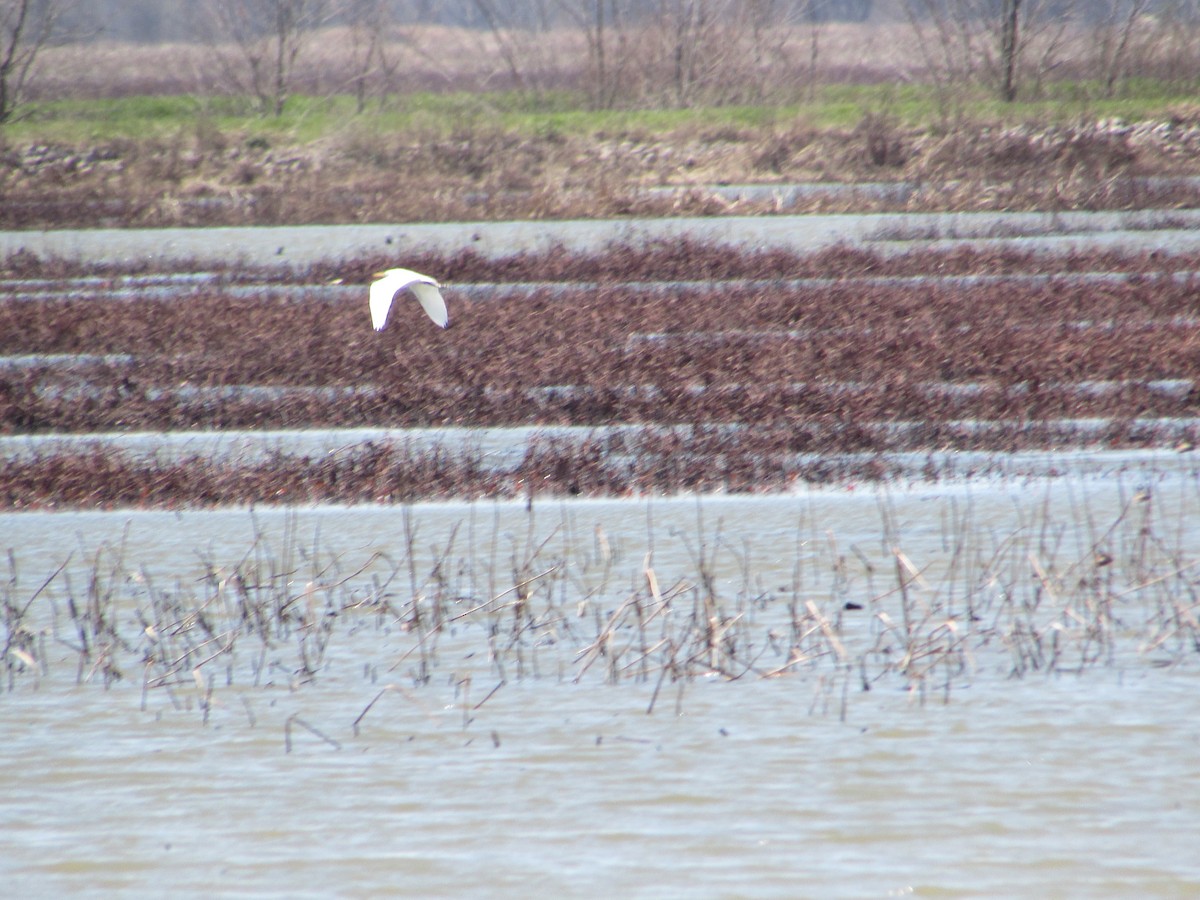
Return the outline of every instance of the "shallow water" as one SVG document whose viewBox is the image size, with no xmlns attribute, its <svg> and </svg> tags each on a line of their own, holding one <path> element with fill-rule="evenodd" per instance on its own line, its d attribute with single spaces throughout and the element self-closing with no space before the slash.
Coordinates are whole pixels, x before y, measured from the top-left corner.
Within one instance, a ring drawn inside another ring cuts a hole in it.
<svg viewBox="0 0 1200 900">
<path fill-rule="evenodd" d="M 644 715 L 645 693 L 635 689 L 531 684 L 502 690 L 463 728 L 458 710 L 402 698 L 353 740 L 344 724 L 358 710 L 336 689 L 249 700 L 255 719 L 202 727 L 187 713 L 159 717 L 137 712 L 136 697 L 77 691 L 50 703 L 36 693 L 6 697 L 3 757 L 6 774 L 4 881 L 17 896 L 122 896 L 154 890 L 186 897 L 230 891 L 241 896 L 529 896 L 781 896 L 1189 896 L 1200 888 L 1194 842 L 1200 798 L 1195 674 L 1153 673 L 1119 681 L 1109 676 L 975 687 L 946 706 L 914 707 L 901 696 L 879 696 L 848 723 L 810 713 L 812 686 L 789 681 L 698 685 L 688 690 L 681 715 Z M 293 710 L 343 740 L 339 750 L 304 732 L 284 755 L 281 724 Z"/>
<path fill-rule="evenodd" d="M 548 426 L 249 430 L 82 433 L 78 434 L 0 435 L 0 455 L 9 459 L 31 459 L 60 453 L 121 452 L 133 459 L 167 464 L 197 457 L 223 462 L 250 463 L 281 455 L 316 458 L 354 452 L 369 444 L 406 448 L 417 454 L 439 451 L 475 457 L 480 467 L 497 471 L 518 466 L 530 448 L 551 442 L 630 441 L 648 433 L 675 432 L 686 438 L 692 426 L 613 425 L 609 426 Z M 913 479 L 946 478 L 959 483 L 1002 476 L 1010 478 L 1036 478 L 1069 476 L 1157 480 L 1169 472 L 1182 477 L 1200 467 L 1200 459 L 1179 450 L 1103 450 L 1081 449 L 998 453 L 986 451 L 889 452 L 884 456 L 893 470 Z M 1090 437 L 1099 442 L 1111 423 L 1105 418 L 1059 420 L 1058 425 L 1076 439 Z M 1200 425 L 1197 419 L 1130 419 L 1129 425 L 1154 432 L 1183 434 Z M 981 431 L 991 427 L 1020 424 L 1015 421 L 987 422 L 964 420 L 950 423 L 956 428 Z M 900 436 L 908 429 L 921 429 L 921 422 L 893 422 L 880 427 L 881 433 Z M 839 455 L 843 462 L 866 461 L 881 458 L 877 452 Z M 796 453 L 792 461 L 798 465 L 819 462 L 821 454 Z M 706 427 L 724 434 L 736 434 L 743 426 L 731 424 Z"/>
<path fill-rule="evenodd" d="M 121 596 L 136 597 L 142 578 L 177 594 L 196 589 L 210 562 L 227 568 L 246 556 L 257 535 L 264 557 L 293 559 L 294 594 L 332 559 L 352 596 L 366 598 L 402 557 L 411 532 L 418 592 L 429 592 L 431 565 L 442 558 L 449 595 L 485 599 L 503 588 L 512 561 L 570 568 L 553 600 L 567 610 L 586 599 L 604 617 L 654 568 L 664 593 L 696 572 L 696 553 L 707 554 L 718 596 L 755 637 L 780 624 L 788 597 L 811 602 L 836 617 L 852 654 L 897 602 L 887 576 L 897 544 L 929 583 L 928 603 L 962 602 L 967 580 L 949 574 L 956 540 L 967 556 L 1012 555 L 1012 590 L 1031 597 L 1030 559 L 1069 576 L 1102 543 L 1133 592 L 1122 595 L 1117 651 L 1109 663 L 1015 677 L 1004 647 L 979 646 L 967 671 L 928 693 L 897 676 L 880 678 L 864 693 L 856 673 L 830 662 L 771 679 L 703 677 L 663 685 L 585 668 L 575 625 L 530 645 L 525 656 L 489 658 L 486 628 L 465 617 L 438 637 L 429 683 L 413 678 L 415 634 L 385 617 L 344 611 L 314 679 L 296 678 L 285 641 L 271 648 L 279 663 L 256 671 L 244 652 L 209 676 L 207 696 L 188 676 L 172 686 L 146 689 L 135 654 L 108 688 L 64 645 L 48 639 L 44 672 L 22 675 L 0 698 L 1 883 L 18 896 L 211 895 L 215 890 L 246 896 L 597 896 L 1189 896 L 1200 890 L 1194 838 L 1200 823 L 1200 672 L 1192 652 L 1149 646 L 1133 627 L 1141 613 L 1153 613 L 1171 564 L 1189 566 L 1200 531 L 1197 468 L 1190 455 L 1116 455 L 1070 475 L 802 492 L 793 496 L 455 503 L 386 507 L 0 514 L 0 542 L 19 562 L 15 596 L 27 599 L 64 560 L 77 591 L 119 559 Z M 48 588 L 60 616 L 37 622 L 47 635 L 64 628 L 65 589 L 58 580 Z M 406 563 L 383 590 L 397 606 L 412 599 Z M 1138 541 L 1148 534 L 1163 548 L 1162 560 Z M 848 599 L 869 605 L 861 614 L 841 610 Z"/>
<path fill-rule="evenodd" d="M 687 237 L 695 241 L 809 252 L 840 244 L 865 246 L 886 254 L 907 252 L 923 246 L 952 247 L 958 242 L 982 242 L 985 247 L 1012 239 L 1016 248 L 1057 253 L 1085 247 L 1111 247 L 1135 252 L 1157 249 L 1167 252 L 1193 252 L 1200 242 L 1195 226 L 1200 217 L 1195 210 L 1029 213 L 1025 212 L 905 213 L 596 220 L 445 223 L 441 224 L 66 230 L 0 233 L 0 258 L 26 251 L 37 256 L 104 263 L 240 261 L 251 265 L 309 267 L 316 261 L 346 259 L 380 253 L 399 255 L 419 249 L 450 254 L 468 248 L 484 256 L 495 257 L 562 248 L 571 252 L 600 252 L 608 246 Z"/>
</svg>

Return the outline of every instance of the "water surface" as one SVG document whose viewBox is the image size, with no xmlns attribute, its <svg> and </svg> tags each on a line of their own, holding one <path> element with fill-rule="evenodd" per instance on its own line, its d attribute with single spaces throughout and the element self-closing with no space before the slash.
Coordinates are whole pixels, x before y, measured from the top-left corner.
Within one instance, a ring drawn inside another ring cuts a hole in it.
<svg viewBox="0 0 1200 900">
<path fill-rule="evenodd" d="M 555 896 L 1188 896 L 1200 890 L 1194 838 L 1200 823 L 1200 688 L 1194 651 L 1148 646 L 1137 623 L 1200 574 L 1169 571 L 1192 563 L 1200 519 L 1191 455 L 1154 455 L 1069 474 L 805 491 L 791 496 L 674 498 L 197 511 L 0 514 L 0 535 L 18 563 L 15 597 L 28 598 L 63 561 L 81 598 L 90 574 L 130 573 L 116 582 L 124 630 L 147 582 L 172 595 L 200 591 L 211 565 L 230 571 L 250 552 L 280 563 L 295 597 L 319 573 L 359 600 L 384 592 L 396 610 L 440 588 L 465 605 L 503 590 L 522 561 L 570 568 L 545 601 L 568 611 L 587 606 L 517 652 L 489 651 L 488 622 L 461 618 L 436 637 L 430 679 L 416 678 L 415 632 L 387 614 L 340 612 L 314 677 L 298 677 L 292 663 L 302 626 L 272 644 L 265 668 L 247 651 L 168 686 L 146 687 L 136 659 L 121 655 L 123 676 L 107 685 L 67 647 L 62 576 L 47 588 L 57 614 L 39 606 L 47 665 L 0 695 L 1 879 L 16 896 L 142 896 L 149 888 L 176 896 L 527 896 L 533 891 Z M 677 682 L 606 677 L 603 659 L 583 669 L 587 622 L 608 616 L 655 571 L 663 592 L 697 575 L 697 557 L 707 559 L 719 603 L 755 641 L 786 624 L 788 602 L 811 602 L 838 624 L 850 655 L 879 637 L 880 613 L 898 616 L 894 587 L 897 544 L 929 586 L 922 599 L 944 619 L 947 604 L 990 589 L 954 572 L 954 555 L 1010 560 L 986 570 L 1005 583 L 1040 626 L 1070 619 L 1034 583 L 1031 561 L 1052 570 L 1080 618 L 1088 595 L 1065 576 L 1116 571 L 1113 658 L 1085 666 L 1015 674 L 1005 646 L 978 643 L 967 668 L 927 692 L 893 673 L 864 691 L 856 669 L 820 660 L 775 678 L 703 676 Z M 1113 554 L 1112 565 L 1084 570 L 1096 545 Z"/>
</svg>

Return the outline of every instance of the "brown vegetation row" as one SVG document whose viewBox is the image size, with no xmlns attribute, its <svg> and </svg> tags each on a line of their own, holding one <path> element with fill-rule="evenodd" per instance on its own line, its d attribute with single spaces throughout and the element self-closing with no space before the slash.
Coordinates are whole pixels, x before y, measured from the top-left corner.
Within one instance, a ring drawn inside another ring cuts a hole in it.
<svg viewBox="0 0 1200 900">
<path fill-rule="evenodd" d="M 515 377 L 524 385 L 582 383 L 610 373 L 625 383 L 757 383 L 828 378 L 846 382 L 896 374 L 903 380 L 995 378 L 1007 383 L 1026 379 L 1183 377 L 1194 372 L 1194 344 L 1200 305 L 1193 282 L 1156 280 L 1107 284 L 1059 282 L 1016 290 L 1001 282 L 972 288 L 906 287 L 867 283 L 804 290 L 761 288 L 661 293 L 613 287 L 454 303 L 454 325 L 447 332 L 431 331 L 412 314 L 416 304 L 403 297 L 384 333 L 364 332 L 365 303 L 360 300 L 307 301 L 264 294 L 253 299 L 216 293 L 145 304 L 94 298 L 0 303 L 0 352 L 7 354 L 133 354 L 137 370 L 115 374 L 140 377 L 152 383 L 312 385 L 375 384 L 401 390 L 414 376 L 432 383 L 506 385 Z"/>
<path fill-rule="evenodd" d="M 1096 417 L 1121 421 L 1139 418 L 1190 418 L 1200 414 L 1195 388 L 1182 398 L 1135 384 L 1099 393 L 1074 388 L 1033 391 L 983 391 L 979 397 L 963 399 L 885 384 L 873 389 L 817 391 L 733 388 L 696 397 L 601 388 L 542 397 L 508 391 L 480 397 L 464 392 L 445 391 L 422 398 L 335 398 L 287 395 L 280 398 L 224 397 L 197 400 L 121 398 L 116 390 L 91 398 L 66 397 L 31 401 L 21 396 L 0 398 L 9 433 L 126 430 L 289 429 L 293 428 L 545 425 L 595 425 L 625 423 L 758 423 L 796 428 L 800 436 L 826 425 L 923 422 L 950 425 L 963 420 L 1037 422 Z M 811 449 L 830 449 L 817 440 Z"/>
<path fill-rule="evenodd" d="M 1114 423 L 1102 431 L 1088 434 L 1061 424 L 1021 422 L 979 429 L 950 425 L 926 425 L 910 431 L 892 431 L 848 423 L 822 428 L 765 427 L 737 430 L 696 427 L 685 432 L 653 430 L 617 437 L 592 437 L 581 440 L 534 438 L 518 465 L 500 468 L 489 466 L 476 450 L 438 448 L 423 450 L 392 442 L 371 443 L 321 458 L 278 453 L 260 461 L 195 457 L 165 463 L 95 446 L 84 449 L 0 462 L 0 509 L 152 507 L 191 505 L 406 502 L 465 497 L 515 498 L 548 495 L 624 496 L 629 494 L 722 491 L 747 493 L 781 491 L 800 483 L 821 484 L 879 480 L 905 475 L 934 479 L 950 473 L 945 462 L 930 454 L 920 468 L 904 464 L 888 454 L 911 448 L 949 450 L 1040 450 L 1067 443 L 1107 447 L 1154 446 L 1169 441 L 1191 446 L 1200 432 L 1196 426 Z M 980 461 L 952 474 L 987 474 L 989 465 Z"/>
<path fill-rule="evenodd" d="M 1029 384 L 1035 388 L 1074 381 L 1191 378 L 1197 372 L 1198 308 L 1194 286 L 1187 282 L 1148 280 L 1108 285 L 1060 283 L 1016 291 L 1002 284 L 954 290 L 859 285 L 809 290 L 731 290 L 714 302 L 713 294 L 680 292 L 668 298 L 611 287 L 571 294 L 547 294 L 456 304 L 454 327 L 445 333 L 430 329 L 404 309 L 381 336 L 366 328 L 362 302 L 303 302 L 280 297 L 240 298 L 219 293 L 194 295 L 175 303 L 75 299 L 0 303 L 0 349 L 7 354 L 133 354 L 134 362 L 92 366 L 89 386 L 127 401 L 150 401 L 160 389 L 238 385 L 371 387 L 375 393 L 364 398 L 380 414 L 440 396 L 464 396 L 474 403 L 540 386 L 586 385 L 620 396 L 626 387 L 657 386 L 653 401 L 670 403 L 673 392 L 702 398 L 721 386 L 776 391 L 789 385 L 857 382 L 919 392 L 927 381 Z M 57 376 L 53 366 L 6 370 L 3 383 L 9 400 L 55 400 L 54 385 L 78 378 L 78 368 Z"/>
<path fill-rule="evenodd" d="M 1028 275 L 1063 275 L 1104 272 L 1151 278 L 1167 274 L 1200 270 L 1200 254 L 1151 252 L 1134 254 L 1113 250 L 1079 248 L 1066 253 L 1052 255 L 1008 248 L 972 247 L 889 255 L 842 245 L 806 254 L 784 249 L 750 249 L 735 245 L 715 245 L 683 237 L 677 240 L 656 240 L 633 244 L 615 244 L 598 253 L 572 252 L 561 246 L 491 258 L 469 248 L 448 254 L 419 248 L 405 254 L 404 266 L 434 275 L 452 290 L 457 285 L 523 283 L 637 283 L 733 280 L 840 279 L 879 277 L 918 277 Z M 358 259 L 314 264 L 305 270 L 252 268 L 210 261 L 187 263 L 149 259 L 120 264 L 94 264 L 19 252 L 0 261 L 0 298 L 31 291 L 26 280 L 63 282 L 59 285 L 41 284 L 39 290 L 91 291 L 97 294 L 138 283 L 129 279 L 161 277 L 164 284 L 181 272 L 209 272 L 218 285 L 366 284 L 375 272 L 397 265 L 395 255 L 370 254 Z M 70 279 L 89 279 L 88 283 L 71 283 Z M 107 279 L 108 283 L 91 283 L 94 278 Z"/>
<path fill-rule="evenodd" d="M 112 298 L 105 288 L 74 283 L 72 296 L 0 297 L 0 354 L 35 358 L 0 366 L 0 433 L 31 434 L 137 430 L 373 426 L 562 424 L 745 425 L 734 439 L 704 428 L 665 450 L 650 433 L 637 445 L 567 444 L 533 447 L 518 470 L 497 473 L 468 456 L 371 447 L 337 460 L 275 459 L 265 463 L 205 462 L 158 466 L 97 452 L 9 462 L 2 478 L 10 505 L 40 501 L 83 504 L 347 500 L 512 493 L 527 489 L 579 492 L 783 487 L 792 480 L 888 473 L 889 463 L 838 460 L 837 455 L 956 449 L 1024 449 L 1095 443 L 1107 446 L 1167 446 L 1194 441 L 1193 424 L 1200 415 L 1200 299 L 1190 277 L 1160 277 L 1149 258 L 1077 257 L 1063 268 L 1126 270 L 1131 277 L 1101 281 L 1060 276 L 1048 282 L 1000 279 L 972 286 L 845 279 L 806 289 L 765 285 L 720 290 L 642 290 L 615 282 L 620 253 L 579 259 L 554 256 L 556 277 L 595 277 L 600 284 L 468 300 L 450 290 L 454 326 L 445 332 L 430 325 L 405 297 L 383 333 L 370 329 L 364 291 L 300 294 L 265 287 L 237 293 L 214 283 L 170 299 Z M 1009 255 L 938 255 L 893 262 L 842 250 L 807 259 L 682 245 L 628 250 L 627 279 L 665 269 L 671 276 L 776 278 L 913 271 L 1014 272 L 1044 264 Z M 489 263 L 462 255 L 460 271 L 467 278 L 514 278 L 527 271 L 528 258 Z M 374 259 L 320 274 L 358 280 Z M 799 461 L 795 454 L 826 454 L 825 462 Z"/>
</svg>

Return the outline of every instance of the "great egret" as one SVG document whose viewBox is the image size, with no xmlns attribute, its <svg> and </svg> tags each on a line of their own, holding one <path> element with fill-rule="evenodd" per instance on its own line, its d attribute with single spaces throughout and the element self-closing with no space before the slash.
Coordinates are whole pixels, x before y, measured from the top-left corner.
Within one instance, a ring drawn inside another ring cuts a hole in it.
<svg viewBox="0 0 1200 900">
<path fill-rule="evenodd" d="M 427 276 L 401 267 L 374 274 L 377 279 L 370 287 L 370 310 L 375 330 L 383 330 L 394 296 L 406 288 L 411 291 L 430 318 L 443 329 L 449 325 L 449 315 L 437 281 Z"/>
</svg>

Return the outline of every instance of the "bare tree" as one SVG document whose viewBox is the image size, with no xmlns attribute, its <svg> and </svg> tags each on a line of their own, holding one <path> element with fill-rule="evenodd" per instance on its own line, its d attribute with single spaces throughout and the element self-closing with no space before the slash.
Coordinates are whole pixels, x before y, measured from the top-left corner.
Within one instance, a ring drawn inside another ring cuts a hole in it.
<svg viewBox="0 0 1200 900">
<path fill-rule="evenodd" d="M 1046 75 L 1060 64 L 1066 34 L 1075 16 L 1078 0 L 1002 0 L 1000 22 L 990 24 L 991 34 L 999 33 L 999 40 L 984 41 L 985 50 L 998 44 L 1000 54 L 993 60 L 991 53 L 985 53 L 985 73 L 989 76 L 988 80 L 1006 102 L 1014 102 L 1025 85 L 1032 83 L 1034 93 L 1038 91 Z"/>
<path fill-rule="evenodd" d="M 1096 67 L 1104 85 L 1104 96 L 1112 97 L 1120 80 L 1128 75 L 1128 70 L 1135 57 L 1147 58 L 1151 55 L 1152 45 L 1160 35 L 1156 29 L 1146 27 L 1151 0 L 1100 0 L 1093 8 L 1093 21 L 1087 33 Z"/>
<path fill-rule="evenodd" d="M 1009 103 L 1016 99 L 1016 63 L 1019 44 L 1022 9 L 1022 0 L 1001 0 L 1000 23 L 1000 92 L 1003 99 Z"/>
<path fill-rule="evenodd" d="M 800 7 L 803 19 L 807 22 L 808 46 L 806 88 L 810 102 L 815 100 L 818 77 L 818 64 L 825 21 L 820 12 L 821 5 L 820 0 L 801 0 Z"/>
<path fill-rule="evenodd" d="M 740 95 L 759 78 L 754 61 L 766 53 L 768 35 L 774 24 L 776 33 L 780 33 L 777 11 L 772 3 L 735 0 L 660 0 L 660 22 L 666 34 L 666 55 L 671 61 L 670 81 L 675 105 L 683 107 L 699 102 L 723 102 Z"/>
<path fill-rule="evenodd" d="M 1024 78 L 1039 80 L 1056 63 L 1070 19 L 1070 0 L 1051 10 L 1049 0 L 905 0 L 906 13 L 922 51 L 928 74 L 943 88 L 971 81 L 979 81 L 992 87 L 1004 101 L 1016 100 Z"/>
<path fill-rule="evenodd" d="M 67 4 L 53 0 L 0 0 L 0 125 L 13 120 L 25 98 L 30 76 L 39 53 L 56 34 Z"/>
<path fill-rule="evenodd" d="M 522 56 L 518 43 L 514 38 L 513 29 L 503 20 L 499 5 L 491 0 L 474 0 L 475 8 L 484 19 L 494 39 L 511 77 L 519 89 L 524 90 L 529 87 L 521 63 Z"/>
<path fill-rule="evenodd" d="M 281 115 L 291 90 L 296 61 L 313 30 L 324 22 L 328 8 L 327 0 L 215 0 L 210 9 L 215 40 L 228 42 L 228 50 L 219 50 L 226 74 L 236 87 L 254 97 L 262 113 Z"/>
<path fill-rule="evenodd" d="M 665 55 L 670 61 L 670 81 L 675 105 L 682 107 L 691 105 L 696 88 L 704 82 L 704 67 L 716 61 L 712 54 L 712 33 L 717 26 L 718 12 L 709 0 L 660 0 L 659 26 L 663 37 Z"/>
<path fill-rule="evenodd" d="M 472 6 L 481 24 L 486 25 L 488 41 L 481 43 L 481 49 L 489 58 L 493 52 L 498 52 L 504 64 L 509 81 L 519 89 L 537 94 L 547 89 L 553 74 L 560 69 L 566 56 L 577 49 L 554 33 L 565 0 L 527 0 L 523 3 L 501 2 L 494 0 L 472 0 Z"/>
<path fill-rule="evenodd" d="M 398 66 L 397 62 L 388 55 L 386 41 L 392 18 L 389 0 L 343 0 L 340 12 L 348 28 L 350 65 L 349 83 L 356 101 L 356 111 L 361 114 L 365 111 L 372 84 L 378 85 L 381 94 L 385 94 Z"/>
<path fill-rule="evenodd" d="M 768 90 L 768 77 L 772 72 L 786 71 L 791 68 L 786 48 L 787 42 L 797 23 L 792 20 L 792 8 L 796 5 L 782 0 L 747 0 L 736 8 L 736 31 L 748 37 L 748 60 L 751 67 L 750 77 L 756 103 L 765 101 Z M 819 41 L 818 23 L 810 21 L 809 46 L 808 86 L 811 93 L 814 87 Z M 801 0 L 800 10 L 807 10 L 815 0 Z"/>
<path fill-rule="evenodd" d="M 788 78 L 794 71 L 788 45 L 796 33 L 794 25 L 813 0 L 556 0 L 559 14 L 583 37 L 587 53 L 586 85 L 592 106 L 603 107 L 648 100 L 684 107 L 703 102 L 763 101 L 770 78 Z M 814 24 L 812 33 L 810 76 L 815 68 L 819 29 Z"/>
<path fill-rule="evenodd" d="M 630 59 L 629 51 L 630 37 L 628 30 L 629 0 L 561 0 L 563 12 L 582 32 L 586 41 L 588 70 L 587 87 L 590 102 L 594 107 L 607 108 L 614 105 L 622 90 L 625 71 Z"/>
<path fill-rule="evenodd" d="M 1159 71 L 1168 82 L 1188 90 L 1193 89 L 1196 82 L 1200 44 L 1200 0 L 1161 0 L 1156 5 L 1156 18 L 1160 31 L 1160 44 L 1158 58 Z"/>
<path fill-rule="evenodd" d="M 645 26 L 657 36 L 653 60 L 643 60 L 643 68 L 653 69 L 656 63 L 660 72 L 658 83 L 667 88 L 667 100 L 680 107 L 702 103 L 761 101 L 765 98 L 769 76 L 795 77 L 797 70 L 788 44 L 799 35 L 805 37 L 807 56 L 804 76 L 811 90 L 815 84 L 823 21 L 817 13 L 818 0 L 658 0 L 657 16 Z"/>
</svg>

